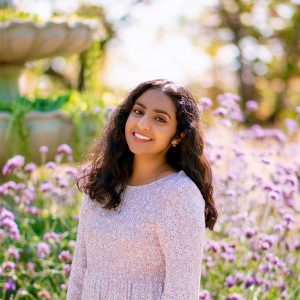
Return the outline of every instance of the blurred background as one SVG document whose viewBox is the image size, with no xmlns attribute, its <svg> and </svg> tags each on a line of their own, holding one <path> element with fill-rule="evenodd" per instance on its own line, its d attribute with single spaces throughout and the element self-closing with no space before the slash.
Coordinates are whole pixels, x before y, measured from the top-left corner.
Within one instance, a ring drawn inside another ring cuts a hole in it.
<svg viewBox="0 0 300 300">
<path fill-rule="evenodd" d="M 294 108 L 300 105 L 300 62 L 298 53 L 300 46 L 300 0 L 281 1 L 217 0 L 164 1 L 150 0 L 63 0 L 0 0 L 0 20 L 1 24 L 0 57 L 0 110 L 16 116 L 0 115 L 0 126 L 5 127 L 0 134 L 0 144 L 5 148 L 12 148 L 8 153 L 15 154 L 29 147 L 24 147 L 25 141 L 34 146 L 31 153 L 47 142 L 41 137 L 48 135 L 35 128 L 54 127 L 43 121 L 43 125 L 32 125 L 40 117 L 28 113 L 34 111 L 52 112 L 58 110 L 68 114 L 68 130 L 60 140 L 77 147 L 77 159 L 86 149 L 87 144 L 103 126 L 103 122 L 109 111 L 125 97 L 129 90 L 142 81 L 157 78 L 168 78 L 189 87 L 198 101 L 202 97 L 209 97 L 215 104 L 217 96 L 223 93 L 232 93 L 240 96 L 239 106 L 246 116 L 241 123 L 246 126 L 254 125 L 295 127 L 298 113 Z M 30 135 L 38 130 L 40 137 Z M 90 28 L 78 30 L 84 24 Z M 2 150 L 2 162 L 7 158 Z M 18 104 L 16 109 L 11 107 L 13 102 Z M 32 159 L 39 154 L 31 154 Z M 56 146 L 60 143 L 52 141 Z"/>
</svg>

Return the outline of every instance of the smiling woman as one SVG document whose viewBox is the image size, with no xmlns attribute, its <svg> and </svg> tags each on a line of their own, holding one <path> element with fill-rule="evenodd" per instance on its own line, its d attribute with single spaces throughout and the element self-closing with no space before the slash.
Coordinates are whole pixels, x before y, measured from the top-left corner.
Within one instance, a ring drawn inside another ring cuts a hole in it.
<svg viewBox="0 0 300 300">
<path fill-rule="evenodd" d="M 154 176 L 168 172 L 177 171 L 166 161 L 166 154 L 171 146 L 171 141 L 175 134 L 177 125 L 176 116 L 176 107 L 172 100 L 161 91 L 156 89 L 149 89 L 140 96 L 135 103 L 128 117 L 125 127 L 125 135 L 128 146 L 131 152 L 135 154 L 133 173 L 129 179 L 130 184 L 138 185 L 147 182 L 152 181 Z M 174 140 L 172 144 L 176 145 L 180 140 Z"/>
<path fill-rule="evenodd" d="M 212 176 L 210 165 L 204 154 L 204 146 L 199 117 L 199 112 L 192 95 L 186 88 L 168 80 L 158 79 L 139 84 L 114 111 L 104 132 L 91 153 L 91 162 L 77 182 L 79 189 L 84 192 L 81 209 L 71 274 L 69 279 L 67 299 L 106 299 L 198 300 L 201 275 L 201 268 L 205 239 L 205 226 L 212 231 L 218 216 L 213 197 Z"/>
</svg>

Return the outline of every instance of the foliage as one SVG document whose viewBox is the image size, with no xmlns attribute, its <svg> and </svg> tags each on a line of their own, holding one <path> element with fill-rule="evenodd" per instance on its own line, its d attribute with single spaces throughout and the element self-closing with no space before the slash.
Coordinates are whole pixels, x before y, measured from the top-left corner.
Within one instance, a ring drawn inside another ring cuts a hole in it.
<svg viewBox="0 0 300 300">
<path fill-rule="evenodd" d="M 73 91 L 72 95 L 68 104 L 63 107 L 62 110 L 72 117 L 75 126 L 76 132 L 75 143 L 73 146 L 74 150 L 74 154 L 75 160 L 80 160 L 83 158 L 81 156 L 88 151 L 90 145 L 97 136 L 100 135 L 106 119 L 107 115 L 107 110 L 106 103 L 102 100 L 103 94 L 101 93 L 97 93 L 87 92 L 81 93 Z"/>
<path fill-rule="evenodd" d="M 13 8 L 4 8 L 0 9 L 0 22 L 7 22 L 18 19 L 18 20 L 31 21 L 37 22 L 41 22 L 41 20 L 38 16 L 38 15 L 22 11 L 17 10 Z"/>
<path fill-rule="evenodd" d="M 247 1 L 219 0 L 204 9 L 195 20 L 184 20 L 187 29 L 194 29 L 189 31 L 192 37 L 211 57 L 214 64 L 215 83 L 212 88 L 216 92 L 223 91 L 226 80 L 217 81 L 218 77 L 222 78 L 228 74 L 236 83 L 235 87 L 238 91 L 242 101 L 242 107 L 244 110 L 246 101 L 254 99 L 264 102 L 262 106 L 268 108 L 253 115 L 245 120 L 250 124 L 257 122 L 275 123 L 278 118 L 282 119 L 289 108 L 300 104 L 300 94 L 297 88 L 300 79 L 299 62 L 299 29 L 300 15 L 299 4 L 294 1 Z"/>
<path fill-rule="evenodd" d="M 54 111 L 61 108 L 68 102 L 70 98 L 70 94 L 68 94 L 59 96 L 55 99 L 49 98 L 40 98 L 30 99 L 26 97 L 21 97 L 15 100 L 8 103 L 0 102 L 0 112 L 3 111 L 7 112 L 11 114 L 10 116 L 8 128 L 5 134 L 6 145 L 7 144 L 9 148 L 8 153 L 14 154 L 21 153 L 27 157 L 30 155 L 30 147 L 27 140 L 28 134 L 25 128 L 24 119 L 25 114 L 31 111 L 36 111 L 47 112 Z"/>
</svg>

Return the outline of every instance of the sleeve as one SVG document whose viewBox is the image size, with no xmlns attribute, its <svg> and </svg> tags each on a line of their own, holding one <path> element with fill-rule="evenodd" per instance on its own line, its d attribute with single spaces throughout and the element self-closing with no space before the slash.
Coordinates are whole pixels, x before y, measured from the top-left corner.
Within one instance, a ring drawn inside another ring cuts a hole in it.
<svg viewBox="0 0 300 300">
<path fill-rule="evenodd" d="M 204 216 L 205 202 L 201 193 L 195 184 L 190 184 L 177 185 L 170 193 L 166 193 L 163 208 L 156 223 L 159 242 L 163 252 L 165 261 L 165 276 L 163 292 L 161 300 L 198 300 L 199 296 L 201 275 L 201 268 L 205 237 L 205 218 Z"/>
<path fill-rule="evenodd" d="M 83 282 L 86 268 L 87 264 L 86 253 L 86 248 L 84 238 L 84 227 L 86 211 L 87 201 L 87 195 L 83 194 L 82 200 L 79 217 L 79 221 L 77 231 L 77 237 L 75 245 L 73 258 L 72 263 L 70 276 L 68 281 L 67 300 L 77 300 L 81 299 L 82 294 Z"/>
</svg>

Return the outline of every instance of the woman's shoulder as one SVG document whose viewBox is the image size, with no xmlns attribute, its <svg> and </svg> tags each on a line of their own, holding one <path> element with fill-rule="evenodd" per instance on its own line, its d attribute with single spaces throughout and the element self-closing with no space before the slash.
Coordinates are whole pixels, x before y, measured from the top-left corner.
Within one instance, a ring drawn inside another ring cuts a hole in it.
<svg viewBox="0 0 300 300">
<path fill-rule="evenodd" d="M 182 170 L 178 175 L 171 179 L 165 182 L 165 186 L 161 193 L 160 201 L 158 203 L 159 215 L 164 214 L 183 214 L 187 215 L 191 217 L 195 216 L 196 217 L 203 213 L 205 206 L 205 201 L 200 190 L 193 180 Z"/>
<path fill-rule="evenodd" d="M 166 183 L 165 188 L 170 189 L 168 190 L 173 192 L 173 193 L 190 190 L 194 191 L 198 190 L 200 192 L 197 186 L 193 180 L 186 174 L 184 170 L 182 170 L 176 174 L 178 175 L 173 177 L 168 181 L 166 181 Z"/>
<path fill-rule="evenodd" d="M 164 203 L 167 203 L 167 205 L 175 205 L 180 202 L 184 202 L 192 204 L 196 202 L 204 203 L 204 199 L 200 190 L 196 184 L 185 172 L 186 171 L 181 170 L 177 175 L 167 180 L 163 186 L 160 194 L 163 195 Z"/>
</svg>

